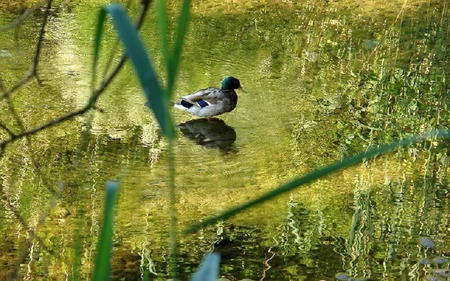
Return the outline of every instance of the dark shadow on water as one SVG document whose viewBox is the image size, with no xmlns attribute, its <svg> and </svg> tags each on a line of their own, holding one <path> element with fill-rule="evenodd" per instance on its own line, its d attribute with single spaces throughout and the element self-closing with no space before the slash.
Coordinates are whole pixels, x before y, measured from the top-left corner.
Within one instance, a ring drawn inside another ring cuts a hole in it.
<svg viewBox="0 0 450 281">
<path fill-rule="evenodd" d="M 226 124 L 223 120 L 216 118 L 210 118 L 210 120 L 204 118 L 199 119 L 191 120 L 177 125 L 183 135 L 185 137 L 197 144 L 209 148 L 216 148 L 225 153 L 236 152 L 236 148 L 234 145 L 236 138 L 236 133 L 234 129 Z"/>
</svg>

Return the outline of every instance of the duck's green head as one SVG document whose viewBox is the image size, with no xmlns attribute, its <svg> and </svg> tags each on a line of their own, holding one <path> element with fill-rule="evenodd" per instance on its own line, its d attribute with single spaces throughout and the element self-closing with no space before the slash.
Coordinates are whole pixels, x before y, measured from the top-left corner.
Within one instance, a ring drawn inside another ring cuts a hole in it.
<svg viewBox="0 0 450 281">
<path fill-rule="evenodd" d="M 240 82 L 237 78 L 233 77 L 228 77 L 223 80 L 221 88 L 223 90 L 230 90 L 237 89 L 241 88 L 240 83 Z"/>
</svg>

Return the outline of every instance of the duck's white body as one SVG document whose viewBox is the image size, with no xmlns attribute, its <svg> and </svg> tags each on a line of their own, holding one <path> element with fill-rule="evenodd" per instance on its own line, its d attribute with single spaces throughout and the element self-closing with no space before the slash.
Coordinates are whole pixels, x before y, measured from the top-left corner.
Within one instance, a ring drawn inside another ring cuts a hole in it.
<svg viewBox="0 0 450 281">
<path fill-rule="evenodd" d="M 179 103 L 175 103 L 173 107 L 187 111 L 192 114 L 198 116 L 207 118 L 225 113 L 232 111 L 236 107 L 237 103 L 237 96 L 234 90 L 223 90 L 216 88 L 211 87 L 197 91 L 192 94 L 181 97 L 181 101 Z"/>
<path fill-rule="evenodd" d="M 220 89 L 213 87 L 199 90 L 191 94 L 181 97 L 180 102 L 173 104 L 176 108 L 187 111 L 192 114 L 197 116 L 209 118 L 218 115 L 234 110 L 237 104 L 238 97 L 234 89 L 241 89 L 239 80 L 233 77 L 226 77 L 222 83 L 222 88 Z"/>
</svg>

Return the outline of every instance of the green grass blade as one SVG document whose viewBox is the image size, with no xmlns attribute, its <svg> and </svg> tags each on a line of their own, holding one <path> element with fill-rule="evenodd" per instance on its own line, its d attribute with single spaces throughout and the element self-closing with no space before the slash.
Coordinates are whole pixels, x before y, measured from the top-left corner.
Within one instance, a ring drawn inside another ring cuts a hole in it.
<svg viewBox="0 0 450 281">
<path fill-rule="evenodd" d="M 202 262 L 199 268 L 190 279 L 190 281 L 215 281 L 219 278 L 220 262 L 220 254 L 218 253 L 213 252 L 208 254 L 204 257 Z"/>
<path fill-rule="evenodd" d="M 345 158 L 341 161 L 331 164 L 285 184 L 257 198 L 239 206 L 230 209 L 214 217 L 205 220 L 198 224 L 194 225 L 182 232 L 186 234 L 192 233 L 206 226 L 231 217 L 249 208 L 253 207 L 294 189 L 300 186 L 313 181 L 347 167 L 360 163 L 365 159 L 375 157 L 388 152 L 396 148 L 401 147 L 420 142 L 431 137 L 439 137 L 450 138 L 450 131 L 437 130 L 433 130 L 422 135 L 409 138 L 383 146 L 378 147 L 352 157 Z"/>
<path fill-rule="evenodd" d="M 168 102 L 158 81 L 156 73 L 150 61 L 149 56 L 143 43 L 135 27 L 128 16 L 126 10 L 120 4 L 114 4 L 104 7 L 103 9 L 106 13 L 110 14 L 119 37 L 125 48 L 126 52 L 132 63 L 138 76 L 142 88 L 150 106 L 161 128 L 163 135 L 169 139 L 173 139 L 174 135 L 174 130 L 169 112 Z"/>
<path fill-rule="evenodd" d="M 178 22 L 178 24 L 173 51 L 172 58 L 169 63 L 169 75 L 168 79 L 167 92 L 169 96 L 173 93 L 173 89 L 177 75 L 183 45 L 188 25 L 189 17 L 190 0 L 184 0 L 182 6 Z"/>
<path fill-rule="evenodd" d="M 178 202 L 175 184 L 175 164 L 174 145 L 174 141 L 169 141 L 168 146 L 167 156 L 167 160 L 169 172 L 169 179 L 168 183 L 170 204 L 169 208 L 170 218 L 170 225 L 169 242 L 171 253 L 170 265 L 171 275 L 172 280 L 178 280 L 178 236 L 177 209 L 176 207 Z"/>
<path fill-rule="evenodd" d="M 96 29 L 94 41 L 94 49 L 93 68 L 93 72 L 94 74 L 98 63 L 99 54 L 100 52 L 101 40 L 103 33 L 104 28 L 104 23 L 106 19 L 106 13 L 104 9 L 101 9 L 98 16 Z"/>
<path fill-rule="evenodd" d="M 94 272 L 92 280 L 110 280 L 110 274 L 111 264 L 110 266 L 112 243 L 113 237 L 114 209 L 118 193 L 119 183 L 116 181 L 108 181 L 106 185 L 106 195 L 104 213 L 103 219 L 103 223 L 98 244 L 97 254 L 95 264 Z"/>
<path fill-rule="evenodd" d="M 101 44 L 101 40 L 103 33 L 104 28 L 104 23 L 106 19 L 106 14 L 105 10 L 101 9 L 99 13 L 97 20 L 97 24 L 96 29 L 94 40 L 94 47 L 93 62 L 92 67 L 91 88 L 91 92 L 93 92 L 95 87 L 96 80 L 97 74 L 97 68 L 100 51 Z M 92 108 L 94 102 L 92 99 L 89 102 L 89 104 Z"/>
<path fill-rule="evenodd" d="M 163 59 L 167 67 L 167 72 L 170 73 L 169 64 L 170 66 L 169 49 L 168 43 L 167 22 L 167 14 L 166 1 L 164 0 L 157 0 L 156 2 L 158 27 L 159 29 L 161 47 L 162 51 Z"/>
<path fill-rule="evenodd" d="M 79 223 L 79 227 L 77 229 L 75 237 L 75 246 L 74 257 L 72 265 L 72 281 L 78 281 L 79 279 L 79 272 L 81 261 L 82 242 L 81 233 L 81 228 Z"/>
</svg>

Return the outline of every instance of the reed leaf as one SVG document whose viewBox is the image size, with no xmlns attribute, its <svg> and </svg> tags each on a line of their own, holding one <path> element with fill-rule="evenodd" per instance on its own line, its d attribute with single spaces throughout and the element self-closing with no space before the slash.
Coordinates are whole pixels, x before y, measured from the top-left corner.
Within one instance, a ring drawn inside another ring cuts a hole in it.
<svg viewBox="0 0 450 281">
<path fill-rule="evenodd" d="M 79 280 L 79 275 L 80 275 L 79 271 L 81 262 L 82 250 L 82 245 L 81 228 L 79 223 L 76 233 L 75 237 L 75 248 L 73 261 L 72 266 L 72 281 L 76 281 Z"/>
<path fill-rule="evenodd" d="M 103 224 L 101 229 L 96 258 L 94 272 L 92 280 L 109 280 L 110 278 L 111 265 L 110 265 L 113 234 L 114 209 L 116 202 L 118 192 L 119 184 L 117 181 L 108 181 L 106 185 L 106 195 L 103 219 Z"/>
<path fill-rule="evenodd" d="M 104 24 L 103 24 L 106 19 L 106 12 L 102 9 L 99 13 L 97 20 L 97 24 L 95 33 L 94 44 L 93 61 L 92 65 L 91 88 L 91 92 L 93 92 L 95 86 L 97 74 L 97 69 L 100 51 L 101 44 L 101 40 L 103 33 L 104 28 Z M 92 108 L 94 101 L 91 97 L 89 104 Z"/>
<path fill-rule="evenodd" d="M 169 36 L 167 26 L 167 15 L 166 0 L 157 0 L 157 15 L 160 37 L 162 53 L 167 69 L 167 84 L 165 93 L 168 99 L 170 99 L 172 95 L 178 71 L 181 55 L 189 20 L 189 16 L 190 0 L 183 0 L 175 35 L 175 40 L 172 53 L 168 53 L 169 48 L 168 39 Z"/>
<path fill-rule="evenodd" d="M 167 9 L 165 0 L 157 0 L 157 15 L 160 37 L 162 53 L 166 65 L 167 77 L 167 82 L 164 95 L 169 101 L 172 95 L 177 74 L 183 45 L 188 23 L 190 2 L 189 0 L 184 0 L 178 21 L 174 44 L 172 53 L 169 53 L 168 38 L 169 36 L 167 26 Z M 174 145 L 174 140 L 170 138 L 168 148 L 168 157 L 169 179 L 168 188 L 169 186 L 170 212 L 170 237 L 171 259 L 170 266 L 172 279 L 178 280 L 178 241 L 177 212 L 176 207 L 177 199 L 175 187 L 175 165 L 173 149 Z"/>
<path fill-rule="evenodd" d="M 381 146 L 342 160 L 326 166 L 296 179 L 262 195 L 262 196 L 243 204 L 230 209 L 218 215 L 205 220 L 184 230 L 182 234 L 187 234 L 192 233 L 206 226 L 218 222 L 216 221 L 227 219 L 245 210 L 265 202 L 294 189 L 328 175 L 337 171 L 362 162 L 364 159 L 373 158 L 386 153 L 398 147 L 402 147 L 423 141 L 429 138 L 434 138 L 439 137 L 450 138 L 450 131 L 444 130 L 433 130 L 422 135 L 404 139 L 387 145 Z"/>
<path fill-rule="evenodd" d="M 187 29 L 189 20 L 189 14 L 190 0 L 183 0 L 182 6 L 178 22 L 172 56 L 172 58 L 169 63 L 169 74 L 168 79 L 167 92 L 170 98 L 173 92 L 173 88 L 175 84 L 181 57 L 182 47 L 183 46 Z"/>
<path fill-rule="evenodd" d="M 167 14 L 166 1 L 164 0 L 157 0 L 156 2 L 157 18 L 158 26 L 160 37 L 160 41 L 163 59 L 167 68 L 167 73 L 169 77 L 170 70 L 169 68 L 170 66 L 170 61 L 168 39 L 167 18 Z"/>
<path fill-rule="evenodd" d="M 125 48 L 126 52 L 132 63 L 138 76 L 140 83 L 148 102 L 149 107 L 151 108 L 161 129 L 164 136 L 168 139 L 173 139 L 174 135 L 174 131 L 168 106 L 169 104 L 158 81 L 156 73 L 151 63 L 149 55 L 138 33 L 136 28 L 132 23 L 124 7 L 119 4 L 112 4 L 104 7 L 100 12 L 97 25 L 97 33 L 95 37 L 94 50 L 94 69 L 96 68 L 100 46 L 102 31 L 101 27 L 104 23 L 106 14 L 110 14 L 119 37 Z"/>
<path fill-rule="evenodd" d="M 208 254 L 204 257 L 202 262 L 199 268 L 190 279 L 190 281 L 215 281 L 217 280 L 219 276 L 220 262 L 220 254 L 218 253 L 213 252 Z"/>
</svg>

